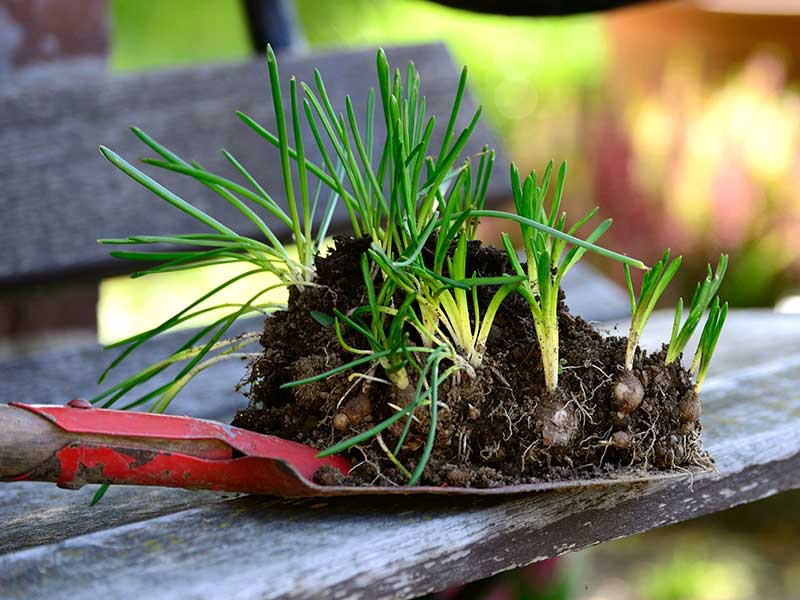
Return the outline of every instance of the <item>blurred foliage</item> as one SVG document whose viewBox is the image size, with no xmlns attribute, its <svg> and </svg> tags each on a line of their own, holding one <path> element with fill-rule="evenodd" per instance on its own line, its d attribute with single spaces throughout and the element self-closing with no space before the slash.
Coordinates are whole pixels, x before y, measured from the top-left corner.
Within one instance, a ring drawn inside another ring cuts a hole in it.
<svg viewBox="0 0 800 600">
<path fill-rule="evenodd" d="M 147 2 L 139 0 L 110 0 L 109 6 L 112 34 L 110 62 L 112 69 L 123 71 L 169 67 L 182 64 L 214 62 L 242 59 L 252 55 L 242 2 L 225 0 L 160 0 L 156 2 Z"/>
<path fill-rule="evenodd" d="M 713 536 L 711 545 L 696 530 L 678 535 L 644 535 L 619 542 L 603 550 L 588 550 L 590 567 L 588 589 L 578 597 L 582 600 L 754 600 L 765 596 L 757 594 L 756 586 L 760 565 L 756 556 L 724 534 Z M 647 541 L 660 543 L 648 545 Z"/>
<path fill-rule="evenodd" d="M 795 542 L 800 524 L 796 517 L 800 492 L 792 491 L 696 520 L 654 530 L 589 549 L 568 560 L 569 565 L 579 557 L 575 600 L 786 600 L 797 600 L 800 581 L 800 550 Z"/>
<path fill-rule="evenodd" d="M 679 285 L 685 295 L 700 276 L 706 260 L 713 261 L 722 250 L 731 253 L 731 267 L 721 294 L 735 306 L 772 305 L 782 292 L 793 288 L 800 274 L 800 95 L 787 82 L 786 61 L 775 54 L 757 51 L 722 81 L 708 78 L 701 59 L 674 58 L 665 69 L 658 86 L 627 89 L 625 97 L 612 103 L 599 120 L 594 148 L 606 150 L 603 156 L 595 152 L 593 202 L 601 203 L 616 220 L 609 237 L 635 255 L 653 260 L 664 246 L 686 255 Z"/>
<path fill-rule="evenodd" d="M 601 20 L 596 15 L 549 19 L 509 17 L 470 13 L 416 0 L 339 0 L 335 2 L 320 2 L 316 0 L 296 0 L 299 20 L 310 47 L 370 46 L 429 41 L 444 41 L 451 50 L 458 65 L 465 64 L 469 68 L 471 85 L 476 96 L 486 106 L 489 119 L 499 130 L 512 151 L 519 145 L 530 145 L 532 137 L 543 150 L 548 148 L 547 137 L 555 134 L 560 127 L 547 126 L 540 136 L 535 134 L 556 108 L 573 103 L 577 93 L 594 89 L 603 81 L 608 57 Z"/>
<path fill-rule="evenodd" d="M 657 563 L 649 565 L 638 575 L 636 584 L 640 597 L 655 600 L 743 600 L 754 597 L 753 583 L 741 559 L 717 557 L 710 559 L 694 551 L 687 549 Z"/>
</svg>

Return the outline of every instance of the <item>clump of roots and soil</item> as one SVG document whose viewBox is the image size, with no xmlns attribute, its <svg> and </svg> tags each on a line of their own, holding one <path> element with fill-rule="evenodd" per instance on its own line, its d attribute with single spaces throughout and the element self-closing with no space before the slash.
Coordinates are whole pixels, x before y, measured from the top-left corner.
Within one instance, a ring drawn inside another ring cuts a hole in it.
<svg viewBox="0 0 800 600">
<path fill-rule="evenodd" d="M 580 317 L 571 315 L 561 292 L 558 309 L 560 364 L 559 386 L 555 393 L 546 392 L 541 359 L 529 303 L 519 294 L 511 294 L 500 307 L 489 336 L 484 359 L 474 378 L 463 370 L 440 383 L 438 421 L 432 454 L 418 484 L 466 487 L 491 487 L 587 477 L 610 477 L 634 471 L 705 468 L 712 462 L 700 446 L 700 404 L 689 372 L 677 361 L 665 364 L 665 348 L 653 355 L 638 349 L 631 371 L 624 370 L 626 338 L 602 336 Z M 402 391 L 387 382 L 379 366 L 357 376 L 350 370 L 296 388 L 281 388 L 283 384 L 324 372 L 353 360 L 337 338 L 334 329 L 315 318 L 314 314 L 332 314 L 334 308 L 345 313 L 365 303 L 360 261 L 370 242 L 351 238 L 337 238 L 335 248 L 325 257 L 317 257 L 315 285 L 291 290 L 288 308 L 266 319 L 261 342 L 263 352 L 250 368 L 249 407 L 237 414 L 234 425 L 300 442 L 322 449 L 374 426 L 410 403 L 416 374 L 409 372 L 412 385 Z M 402 420 L 347 452 L 354 466 L 347 478 L 324 468 L 316 476 L 318 483 L 354 485 L 402 485 L 407 479 L 385 449 L 394 448 L 403 429 Z M 468 246 L 468 272 L 487 277 L 512 272 L 506 253 L 475 241 Z M 418 409 L 398 456 L 398 463 L 415 466 L 427 437 L 431 418 L 427 410 Z M 481 310 L 488 304 L 496 288 L 485 286 L 478 291 Z M 364 345 L 353 332 L 343 332 L 351 346 Z"/>
</svg>

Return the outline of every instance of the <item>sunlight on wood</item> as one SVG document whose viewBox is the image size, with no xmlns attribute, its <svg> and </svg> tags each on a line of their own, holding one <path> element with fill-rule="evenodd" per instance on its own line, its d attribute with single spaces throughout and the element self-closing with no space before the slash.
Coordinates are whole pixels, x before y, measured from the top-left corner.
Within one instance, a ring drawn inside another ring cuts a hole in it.
<svg viewBox="0 0 800 600">
<path fill-rule="evenodd" d="M 97 312 L 99 342 L 105 345 L 143 331 L 158 325 L 210 290 L 236 275 L 252 268 L 250 264 L 214 266 L 199 270 L 148 276 L 136 279 L 124 276 L 109 278 L 101 282 Z M 266 273 L 240 281 L 201 304 L 198 308 L 224 302 L 241 302 L 266 287 L 278 283 L 278 278 Z M 194 328 L 209 324 L 223 315 L 220 311 L 212 311 L 196 319 L 183 323 L 174 329 Z M 288 297 L 288 290 L 278 289 L 261 296 L 263 302 L 284 303 Z M 297 257 L 295 245 L 287 245 L 290 256 Z M 332 245 L 332 238 L 328 238 L 323 245 L 323 253 Z"/>
</svg>

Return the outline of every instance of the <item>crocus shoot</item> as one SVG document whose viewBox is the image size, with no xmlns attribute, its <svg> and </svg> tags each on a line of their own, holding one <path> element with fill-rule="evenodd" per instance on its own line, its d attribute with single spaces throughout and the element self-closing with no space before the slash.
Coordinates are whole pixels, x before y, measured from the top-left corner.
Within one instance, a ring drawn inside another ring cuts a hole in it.
<svg viewBox="0 0 800 600">
<path fill-rule="evenodd" d="M 696 378 L 695 391 L 699 393 L 706 376 L 711 360 L 727 316 L 728 308 L 727 302 L 720 307 L 719 297 L 715 297 L 714 302 L 710 310 L 695 353 L 690 371 L 696 374 Z"/>
<path fill-rule="evenodd" d="M 544 370 L 545 388 L 552 393 L 558 388 L 559 365 L 558 298 L 562 279 L 612 224 L 609 218 L 599 224 L 580 245 L 575 245 L 564 255 L 569 239 L 564 236 L 566 224 L 566 212 L 560 212 L 566 174 L 566 163 L 562 163 L 557 176 L 555 188 L 549 210 L 545 206 L 553 165 L 552 160 L 546 169 L 540 186 L 534 171 L 526 178 L 524 184 L 520 183 L 519 173 L 515 165 L 511 165 L 511 177 L 512 191 L 519 220 L 528 268 L 523 268 L 508 235 L 503 233 L 503 243 L 513 268 L 517 275 L 526 275 L 525 280 L 519 290 L 529 303 L 534 322 Z M 565 233 L 571 238 L 596 214 L 597 209 L 592 209 Z M 556 237 L 543 229 L 541 225 L 554 229 L 563 235 Z M 617 255 L 621 260 L 643 267 L 643 263 Z"/>
<path fill-rule="evenodd" d="M 711 264 L 707 265 L 707 275 L 703 282 L 697 284 L 696 289 L 690 304 L 689 314 L 682 326 L 681 321 L 683 307 L 683 298 L 679 299 L 676 309 L 671 337 L 666 355 L 665 362 L 669 364 L 677 359 L 683 352 L 706 311 L 714 298 L 724 277 L 728 261 L 728 255 L 722 254 L 719 259 L 716 270 L 712 272 Z"/>
<path fill-rule="evenodd" d="M 662 257 L 650 270 L 645 272 L 638 299 L 635 294 L 629 266 L 624 264 L 625 276 L 631 304 L 631 324 L 626 348 L 625 361 L 625 368 L 628 372 L 632 369 L 637 347 L 645 326 L 659 299 L 679 268 L 682 257 L 679 256 L 669 263 L 670 252 L 668 249 Z"/>
</svg>

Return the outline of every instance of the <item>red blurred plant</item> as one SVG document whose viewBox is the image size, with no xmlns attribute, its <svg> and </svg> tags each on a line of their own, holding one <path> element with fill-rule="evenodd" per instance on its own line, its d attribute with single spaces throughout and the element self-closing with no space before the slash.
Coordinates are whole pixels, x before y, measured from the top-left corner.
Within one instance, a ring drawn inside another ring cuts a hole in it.
<svg viewBox="0 0 800 600">
<path fill-rule="evenodd" d="M 730 252 L 732 268 L 724 291 L 734 304 L 769 305 L 787 288 L 797 284 L 800 271 L 800 97 L 787 83 L 785 62 L 774 55 L 762 52 L 756 54 L 725 82 L 714 85 L 702 74 L 697 63 L 675 62 L 667 68 L 658 86 L 648 91 L 628 96 L 610 112 L 620 117 L 603 117 L 592 131 L 588 160 L 593 163 L 592 205 L 598 204 L 614 218 L 615 226 L 608 232 L 612 245 L 623 246 L 630 253 L 653 261 L 655 248 L 670 247 L 685 258 L 677 290 L 687 291 L 703 270 L 709 257 L 724 251 Z"/>
</svg>

